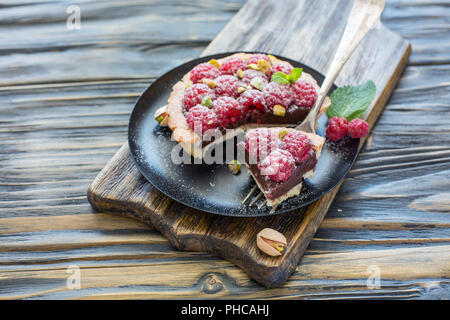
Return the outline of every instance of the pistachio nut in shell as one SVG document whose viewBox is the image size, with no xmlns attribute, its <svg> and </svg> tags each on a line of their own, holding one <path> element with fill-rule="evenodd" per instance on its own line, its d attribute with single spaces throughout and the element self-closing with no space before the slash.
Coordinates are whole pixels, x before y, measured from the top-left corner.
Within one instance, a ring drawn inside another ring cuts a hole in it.
<svg viewBox="0 0 450 320">
<path fill-rule="evenodd" d="M 257 234 L 257 245 L 260 250 L 265 253 L 271 256 L 278 256 L 282 255 L 287 244 L 287 241 L 284 235 L 277 231 L 270 228 L 266 228 L 262 230 Z"/>
</svg>

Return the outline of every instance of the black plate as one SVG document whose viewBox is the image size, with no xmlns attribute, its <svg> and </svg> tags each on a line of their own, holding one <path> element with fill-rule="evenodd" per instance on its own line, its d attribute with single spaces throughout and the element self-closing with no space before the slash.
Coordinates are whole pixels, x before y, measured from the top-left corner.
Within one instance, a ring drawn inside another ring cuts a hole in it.
<svg viewBox="0 0 450 320">
<path fill-rule="evenodd" d="M 154 119 L 154 112 L 160 107 L 166 104 L 173 85 L 195 66 L 200 63 L 227 56 L 233 53 L 224 53 L 196 59 L 186 63 L 168 72 L 153 83 L 140 97 L 131 115 L 129 126 L 129 144 L 132 156 L 139 170 L 150 183 L 167 196 L 188 206 L 214 214 L 243 217 L 262 216 L 269 215 L 271 207 L 264 206 L 260 210 L 256 206 L 242 205 L 241 201 L 255 184 L 248 172 L 244 166 L 240 174 L 236 176 L 230 173 L 226 165 L 185 164 L 177 165 L 171 161 L 170 154 L 175 142 L 170 140 L 171 132 L 167 127 L 160 127 Z M 344 178 L 356 159 L 359 140 L 347 138 L 340 141 L 339 146 L 327 140 L 316 168 L 315 177 L 305 180 L 301 194 L 285 201 L 279 206 L 273 214 L 285 213 L 302 207 L 320 198 L 330 191 Z M 290 62 L 293 66 L 302 68 L 309 73 L 321 84 L 324 76 L 307 66 L 287 58 L 279 57 L 280 59 Z M 328 118 L 324 115 L 319 119 L 318 128 L 318 134 L 324 136 Z"/>
</svg>

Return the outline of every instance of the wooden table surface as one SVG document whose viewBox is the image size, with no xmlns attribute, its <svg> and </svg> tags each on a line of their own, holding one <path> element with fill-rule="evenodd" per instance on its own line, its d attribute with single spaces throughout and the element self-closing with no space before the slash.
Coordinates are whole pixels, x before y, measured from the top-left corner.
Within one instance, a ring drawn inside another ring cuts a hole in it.
<svg viewBox="0 0 450 320">
<path fill-rule="evenodd" d="M 450 295 L 450 10 L 448 0 L 389 0 L 382 18 L 384 24 L 412 43 L 412 50 L 409 65 L 368 141 L 293 276 L 281 288 L 265 289 L 232 264 L 206 253 L 175 251 L 164 237 L 144 224 L 121 216 L 93 212 L 86 198 L 86 192 L 92 180 L 127 138 L 127 127 L 129 115 L 139 94 L 162 73 L 199 55 L 208 44 L 246 1 L 242 0 L 220 1 L 150 1 L 140 0 L 55 1 L 3 0 L 0 5 L 0 298 L 35 298 L 48 299 L 81 298 L 120 299 L 129 298 L 380 298 L 448 299 Z M 70 30 L 66 28 L 67 8 L 76 2 L 81 10 L 81 29 Z M 67 280 L 78 267 L 81 275 L 81 289 L 67 287 Z M 380 286 L 368 287 L 368 279 L 380 274 Z"/>
</svg>

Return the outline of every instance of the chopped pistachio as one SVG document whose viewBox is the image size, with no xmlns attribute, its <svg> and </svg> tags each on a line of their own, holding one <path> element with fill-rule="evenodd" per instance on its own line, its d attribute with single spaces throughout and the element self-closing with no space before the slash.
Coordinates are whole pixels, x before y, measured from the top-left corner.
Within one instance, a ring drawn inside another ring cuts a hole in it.
<svg viewBox="0 0 450 320">
<path fill-rule="evenodd" d="M 273 108 L 273 113 L 278 116 L 284 117 L 286 112 L 286 109 L 281 105 L 275 105 Z"/>
<path fill-rule="evenodd" d="M 241 166 L 242 166 L 240 162 L 236 160 L 232 160 L 228 165 L 228 167 L 231 173 L 233 173 L 235 175 L 239 173 L 240 171 Z"/>
<path fill-rule="evenodd" d="M 279 61 L 279 59 L 274 56 L 269 54 L 268 57 L 272 64 L 273 65 L 277 64 Z"/>
<path fill-rule="evenodd" d="M 188 81 L 185 86 L 185 89 L 188 89 L 192 84 L 192 82 L 190 81 Z"/>
<path fill-rule="evenodd" d="M 248 68 L 259 71 L 260 70 L 257 64 L 249 64 L 248 66 L 247 64 L 247 68 Z"/>
<path fill-rule="evenodd" d="M 207 85 L 212 89 L 216 87 L 216 83 L 212 80 L 204 78 L 204 79 L 201 80 L 201 84 L 202 83 Z"/>
<path fill-rule="evenodd" d="M 283 139 L 288 132 L 287 130 L 282 130 L 280 133 L 280 139 Z"/>
<path fill-rule="evenodd" d="M 246 89 L 247 88 L 242 86 L 237 88 L 237 92 L 240 93 L 244 92 Z"/>
<path fill-rule="evenodd" d="M 245 75 L 245 72 L 243 70 L 239 69 L 236 74 L 238 78 L 242 79 Z"/>
<path fill-rule="evenodd" d="M 271 66 L 267 60 L 262 59 L 258 61 L 257 65 L 262 72 L 267 73 L 270 71 L 271 67 Z"/>
<path fill-rule="evenodd" d="M 154 118 L 160 125 L 161 126 L 168 126 L 169 114 L 168 116 L 167 110 L 167 106 L 164 106 L 155 111 Z"/>
<path fill-rule="evenodd" d="M 250 85 L 255 88 L 261 91 L 262 91 L 265 85 L 265 84 L 264 80 L 260 77 L 255 77 L 250 81 Z"/>
<path fill-rule="evenodd" d="M 201 102 L 201 105 L 205 106 L 209 108 L 211 108 L 212 102 L 211 97 L 207 96 L 203 97 L 203 98 Z"/>
<path fill-rule="evenodd" d="M 213 65 L 217 68 L 219 69 L 220 67 L 220 63 L 215 59 L 211 59 L 209 62 L 209 64 Z"/>
</svg>

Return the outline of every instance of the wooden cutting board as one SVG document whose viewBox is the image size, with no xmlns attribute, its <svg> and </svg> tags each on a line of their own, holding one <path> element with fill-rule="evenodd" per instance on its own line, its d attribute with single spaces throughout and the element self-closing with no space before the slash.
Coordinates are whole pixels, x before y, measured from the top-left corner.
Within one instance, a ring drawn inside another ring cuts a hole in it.
<svg viewBox="0 0 450 320">
<path fill-rule="evenodd" d="M 174 201 L 162 194 L 143 178 L 131 159 L 128 145 L 124 144 L 91 184 L 88 193 L 89 200 L 96 210 L 121 213 L 152 225 L 168 238 L 174 247 L 181 250 L 207 251 L 229 260 L 244 270 L 251 278 L 268 287 L 275 287 L 283 284 L 296 267 L 323 219 L 337 192 L 339 187 L 308 207 L 286 214 L 257 218 L 238 218 L 218 216 L 192 209 Z M 353 2 L 346 0 L 287 1 L 267 0 L 262 1 L 249 1 L 207 47 L 203 55 L 232 51 L 262 51 L 274 53 L 302 62 L 325 74 L 337 47 Z M 376 97 L 366 114 L 366 119 L 372 127 L 381 113 L 405 66 L 410 52 L 410 44 L 379 23 L 369 33 L 349 60 L 336 81 L 337 86 L 359 84 L 372 79 L 377 87 Z M 256 234 L 265 227 L 273 228 L 283 233 L 289 241 L 284 256 L 275 258 L 262 254 L 256 247 Z"/>
</svg>

